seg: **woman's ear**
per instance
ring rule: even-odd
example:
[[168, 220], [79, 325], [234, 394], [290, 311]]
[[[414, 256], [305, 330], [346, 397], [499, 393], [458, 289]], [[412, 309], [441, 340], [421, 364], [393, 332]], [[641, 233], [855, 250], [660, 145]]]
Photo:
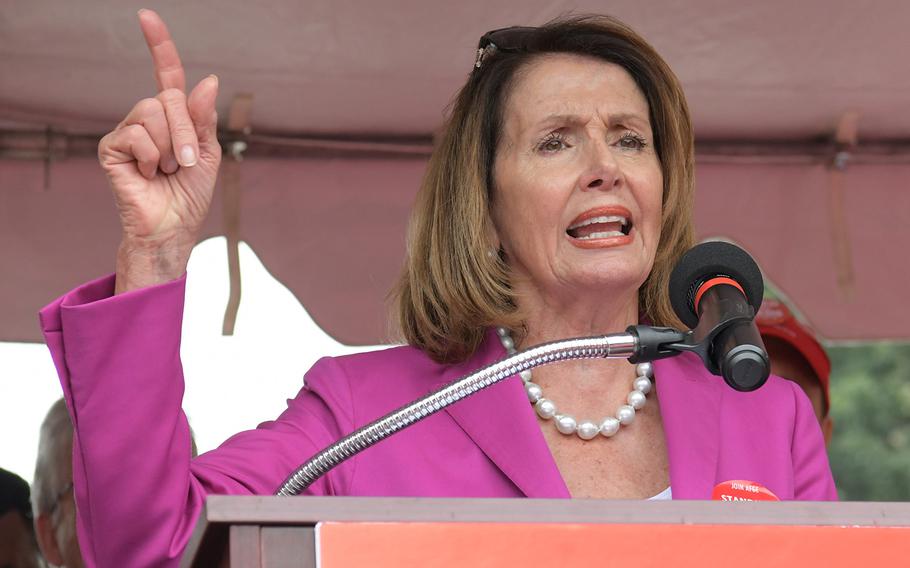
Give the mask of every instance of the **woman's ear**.
[[52, 566], [61, 566], [65, 563], [61, 552], [58, 547], [54, 527], [50, 515], [42, 513], [36, 517], [34, 523], [36, 536], [40, 550], [43, 556]]

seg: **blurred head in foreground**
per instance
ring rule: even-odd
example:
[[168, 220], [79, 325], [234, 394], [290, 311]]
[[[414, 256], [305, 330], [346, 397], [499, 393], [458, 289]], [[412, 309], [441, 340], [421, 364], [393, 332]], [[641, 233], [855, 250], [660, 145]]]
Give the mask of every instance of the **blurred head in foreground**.
[[76, 534], [75, 503], [73, 497], [72, 466], [73, 429], [63, 398], [52, 405], [41, 426], [37, 461], [33, 484], [32, 505], [35, 521], [35, 528], [41, 552], [50, 564], [70, 568], [80, 568], [84, 566]]
[[39, 566], [39, 556], [32, 527], [31, 510], [29, 503], [29, 487], [26, 481], [13, 473], [0, 468], [0, 567], [31, 568]]

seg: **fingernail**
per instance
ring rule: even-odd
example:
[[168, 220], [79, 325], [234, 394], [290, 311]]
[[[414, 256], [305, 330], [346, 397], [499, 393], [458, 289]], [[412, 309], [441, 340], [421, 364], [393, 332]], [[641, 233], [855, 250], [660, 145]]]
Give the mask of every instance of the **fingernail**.
[[182, 165], [186, 167], [193, 166], [196, 164], [196, 157], [194, 149], [191, 146], [187, 145], [182, 147], [180, 153]]

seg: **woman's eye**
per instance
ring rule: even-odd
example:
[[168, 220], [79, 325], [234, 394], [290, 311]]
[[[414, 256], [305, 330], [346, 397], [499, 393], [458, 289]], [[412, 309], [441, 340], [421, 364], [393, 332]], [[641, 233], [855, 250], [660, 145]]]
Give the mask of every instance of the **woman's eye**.
[[547, 141], [544, 145], [544, 150], [549, 151], [557, 151], [563, 147], [563, 141], [556, 139]]
[[555, 153], [567, 147], [565, 140], [557, 136], [551, 136], [541, 142], [538, 147], [539, 150], [545, 153]]
[[643, 149], [647, 144], [644, 138], [638, 135], [631, 133], [627, 133], [619, 140], [618, 144], [621, 148], [637, 150]]

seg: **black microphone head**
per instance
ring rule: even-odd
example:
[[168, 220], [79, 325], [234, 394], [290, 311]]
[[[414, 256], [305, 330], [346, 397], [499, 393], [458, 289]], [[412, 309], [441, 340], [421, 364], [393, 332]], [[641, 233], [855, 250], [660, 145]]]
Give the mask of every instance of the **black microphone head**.
[[694, 328], [698, 323], [698, 315], [695, 310], [694, 296], [701, 284], [713, 277], [726, 276], [736, 281], [742, 288], [749, 303], [757, 313], [762, 301], [764, 290], [762, 275], [757, 265], [750, 255], [740, 248], [729, 243], [716, 241], [696, 245], [684, 254], [671, 274], [669, 284], [669, 295], [674, 311], [687, 327]]

